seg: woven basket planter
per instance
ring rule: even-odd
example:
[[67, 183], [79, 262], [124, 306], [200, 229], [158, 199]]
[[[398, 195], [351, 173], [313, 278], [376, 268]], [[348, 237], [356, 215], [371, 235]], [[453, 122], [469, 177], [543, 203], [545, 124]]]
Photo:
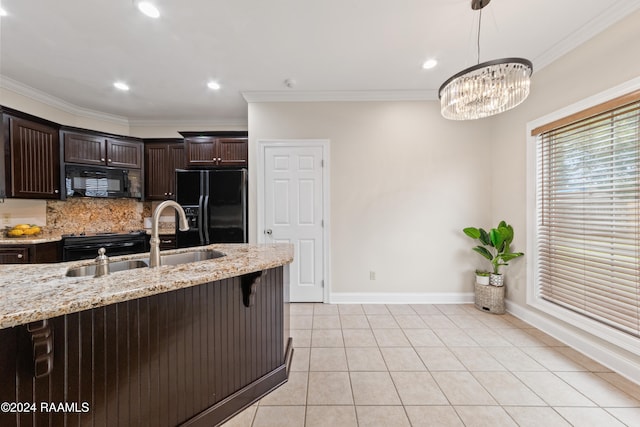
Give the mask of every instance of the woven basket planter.
[[496, 287], [498, 286], [484, 286], [475, 284], [475, 307], [482, 311], [494, 314], [505, 314], [505, 309], [504, 298], [505, 290], [504, 286]]

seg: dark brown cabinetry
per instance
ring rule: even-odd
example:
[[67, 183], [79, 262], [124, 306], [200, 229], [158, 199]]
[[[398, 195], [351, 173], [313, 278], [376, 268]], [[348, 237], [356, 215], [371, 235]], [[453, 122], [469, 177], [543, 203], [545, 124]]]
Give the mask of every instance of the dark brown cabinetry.
[[29, 248], [25, 246], [2, 246], [0, 249], [0, 264], [24, 264], [29, 263]]
[[142, 167], [142, 142], [110, 137], [104, 135], [76, 132], [67, 132], [63, 132], [64, 156], [65, 163], [75, 163], [106, 166], [130, 168], [138, 169]]
[[202, 136], [192, 136], [185, 139], [187, 165], [191, 167], [235, 166], [247, 166], [248, 162], [248, 139], [245, 137], [224, 137]]
[[[0, 402], [36, 403], [38, 411], [0, 411], [0, 425], [59, 426], [217, 426], [286, 381], [292, 350], [288, 327], [289, 310], [285, 300], [283, 267], [195, 286], [0, 330]], [[58, 405], [78, 405], [72, 410], [40, 411], [41, 402]]]
[[38, 244], [10, 245], [0, 245], [0, 264], [16, 264], [39, 263], [47, 263], [58, 262], [62, 261], [59, 242], [47, 242]]
[[175, 192], [175, 170], [185, 168], [185, 163], [184, 144], [173, 142], [168, 143], [154, 142], [152, 143], [145, 143], [144, 148], [145, 170], [145, 196], [146, 200], [158, 200], [173, 199]]
[[57, 199], [61, 198], [60, 185], [60, 162], [58, 129], [52, 125], [6, 114], [3, 117], [3, 127], [2, 138], [5, 142], [0, 145], [4, 148], [0, 153], [0, 196], [38, 199]]
[[159, 237], [160, 240], [159, 247], [160, 250], [167, 250], [176, 249], [177, 247], [176, 237], [175, 234], [160, 234]]

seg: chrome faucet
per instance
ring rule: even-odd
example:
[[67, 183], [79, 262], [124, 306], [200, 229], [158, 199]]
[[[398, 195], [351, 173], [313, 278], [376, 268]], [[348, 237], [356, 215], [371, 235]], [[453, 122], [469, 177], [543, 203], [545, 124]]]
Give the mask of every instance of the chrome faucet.
[[106, 255], [106, 249], [102, 246], [98, 251], [98, 256], [95, 260], [96, 264], [94, 277], [101, 277], [109, 274], [109, 259]]
[[161, 212], [167, 207], [171, 206], [179, 213], [179, 229], [186, 232], [189, 228], [185, 212], [181, 206], [176, 202], [172, 200], [167, 200], [160, 203], [155, 210], [152, 217], [152, 225], [150, 243], [150, 250], [149, 267], [157, 267], [161, 265], [161, 260], [159, 246], [160, 242], [159, 235], [159, 220]]

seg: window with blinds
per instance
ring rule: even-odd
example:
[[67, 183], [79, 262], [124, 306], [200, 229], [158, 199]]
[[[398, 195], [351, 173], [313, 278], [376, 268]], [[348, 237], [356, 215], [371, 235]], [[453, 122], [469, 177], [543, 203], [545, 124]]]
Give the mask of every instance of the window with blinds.
[[640, 338], [640, 96], [635, 95], [632, 102], [618, 102], [574, 118], [559, 121], [532, 132], [537, 138], [537, 229], [538, 260], [537, 264], [538, 292], [541, 298]]

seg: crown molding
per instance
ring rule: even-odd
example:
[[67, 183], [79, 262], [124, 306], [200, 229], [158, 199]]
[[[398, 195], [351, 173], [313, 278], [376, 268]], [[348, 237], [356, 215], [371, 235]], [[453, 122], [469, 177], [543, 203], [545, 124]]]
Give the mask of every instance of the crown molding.
[[248, 126], [248, 121], [235, 118], [233, 119], [223, 119], [213, 118], [211, 119], [179, 120], [173, 120], [169, 119], [165, 120], [148, 120], [144, 119], [134, 120], [129, 120], [130, 127], [172, 127], [176, 128], [185, 127], [195, 128], [197, 127], [210, 129], [212, 127], [224, 127], [224, 130], [234, 130], [229, 127], [240, 128], [236, 130], [246, 130]]
[[150, 127], [177, 127], [186, 126], [207, 128], [213, 126], [229, 127], [229, 126], [242, 128], [242, 130], [246, 130], [248, 121], [239, 119], [232, 119], [228, 120], [222, 119], [177, 120], [132, 120], [125, 117], [96, 111], [80, 107], [24, 84], [8, 77], [0, 75], [0, 87], [49, 106], [74, 115], [80, 117], [112, 123], [123, 126]]
[[389, 91], [295, 91], [287, 90], [285, 91], [248, 91], [242, 92], [242, 95], [247, 102], [322, 102], [345, 101], [357, 102], [372, 101], [433, 101], [437, 100], [437, 90], [411, 90]]
[[621, 0], [607, 8], [605, 12], [596, 17], [579, 29], [568, 36], [534, 59], [534, 72], [542, 69], [603, 31], [614, 24], [640, 9], [640, 3], [636, 0]]
[[80, 107], [24, 84], [8, 77], [0, 75], [0, 87], [31, 99], [49, 106], [74, 115], [90, 119], [99, 120], [123, 126], [129, 126], [129, 120], [125, 117], [105, 113]]
[[[415, 90], [309, 91], [284, 90], [282, 91], [245, 91], [241, 93], [246, 102], [252, 103], [267, 102], [350, 102], [385, 101], [437, 101], [437, 90]], [[229, 120], [218, 119], [180, 120], [131, 120], [126, 117], [100, 112], [75, 105], [0, 74], [0, 87], [65, 112], [81, 117], [113, 123], [124, 126], [152, 127], [169, 126], [228, 126], [247, 127], [247, 122], [236, 118]], [[639, 0], [618, 0], [601, 14], [579, 29], [575, 31], [546, 51], [534, 58], [534, 72], [542, 69], [619, 21], [640, 9]]]

